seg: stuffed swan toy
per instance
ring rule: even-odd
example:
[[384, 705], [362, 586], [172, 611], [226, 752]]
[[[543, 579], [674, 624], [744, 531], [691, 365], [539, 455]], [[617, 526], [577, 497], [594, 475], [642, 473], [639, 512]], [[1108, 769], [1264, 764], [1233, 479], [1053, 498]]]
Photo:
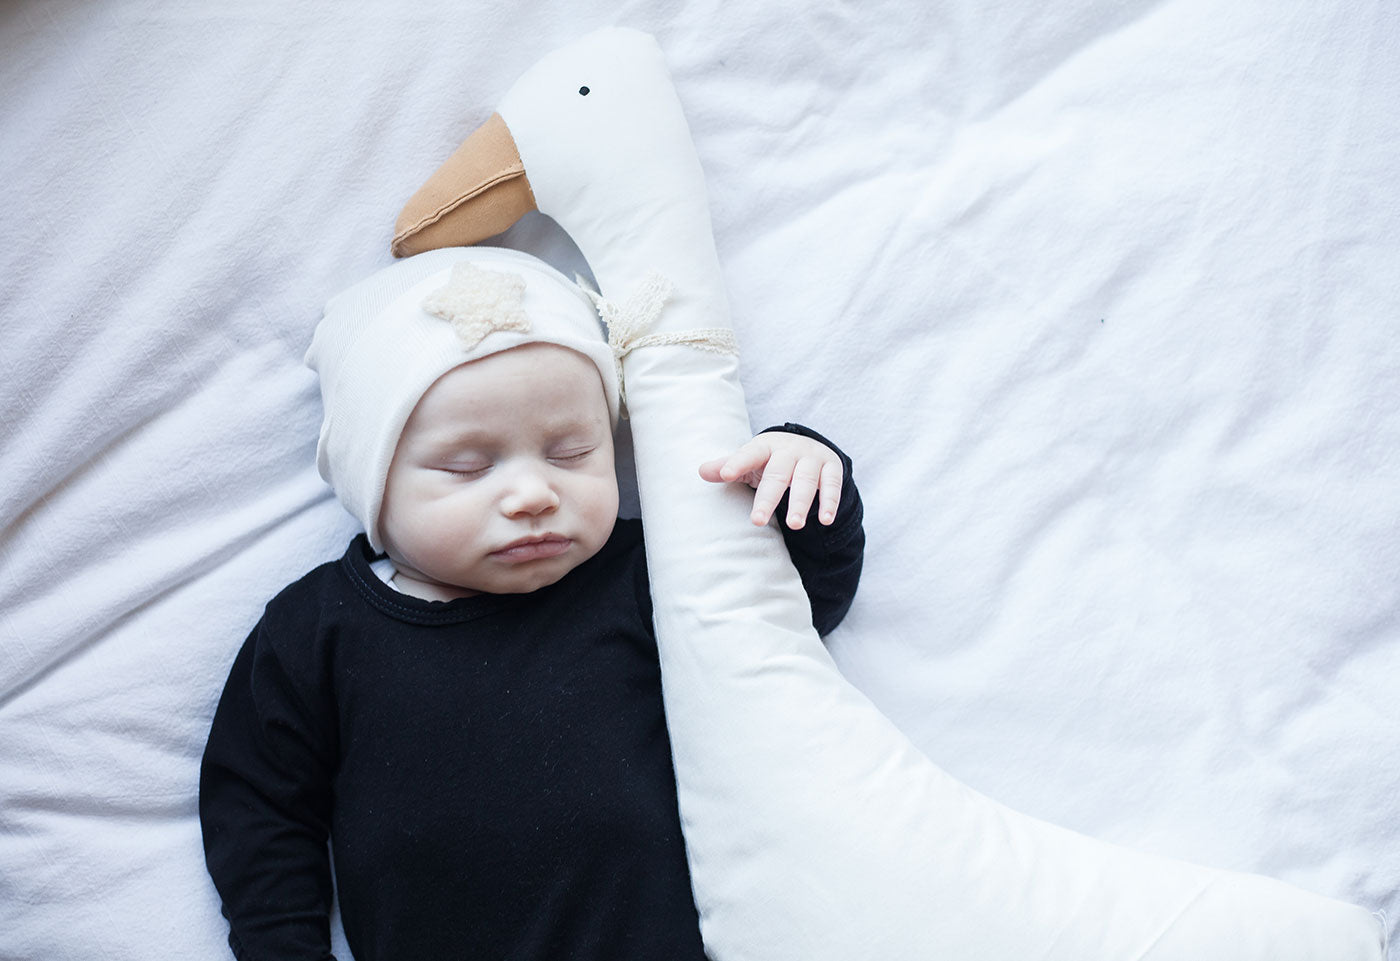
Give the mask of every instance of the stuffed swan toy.
[[1273, 881], [1139, 854], [1026, 817], [970, 790], [933, 764], [839, 673], [811, 625], [807, 599], [776, 530], [749, 524], [749, 494], [700, 480], [697, 465], [740, 446], [751, 436], [710, 224], [703, 174], [663, 58], [652, 37], [634, 31], [608, 28], [549, 54], [518, 79], [491, 116], [411, 199], [397, 224], [394, 254], [479, 242], [535, 208], [552, 217], [571, 235], [598, 278], [600, 307], [625, 376], [679, 803], [704, 941], [715, 961], [955, 959], [1372, 961], [1383, 958], [1383, 927], [1366, 911]]

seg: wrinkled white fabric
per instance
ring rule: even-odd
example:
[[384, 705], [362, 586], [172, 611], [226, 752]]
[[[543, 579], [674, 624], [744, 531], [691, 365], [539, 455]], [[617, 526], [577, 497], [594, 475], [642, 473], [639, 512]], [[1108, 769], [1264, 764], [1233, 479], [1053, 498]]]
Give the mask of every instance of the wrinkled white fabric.
[[[229, 662], [269, 596], [316, 563], [339, 555], [354, 528], [314, 472], [317, 388], [301, 361], [325, 298], [388, 263], [394, 214], [543, 52], [620, 17], [660, 38], [704, 166], [753, 423], [802, 419], [850, 450], [867, 504], [868, 556], [859, 600], [828, 646], [841, 671], [949, 775], [1016, 810], [1139, 849], [1280, 879], [1400, 917], [1400, 707], [1400, 497], [1400, 350], [1394, 145], [1400, 138], [1397, 12], [1362, 0], [1307, 4], [992, 0], [831, 2], [522, 4], [469, 10], [444, 0], [405, 5], [16, 0], [0, 10], [0, 474], [0, 958], [224, 958], [224, 923], [204, 872], [194, 802], [198, 756]], [[571, 277], [579, 259], [538, 216], [502, 239], [544, 253]]]

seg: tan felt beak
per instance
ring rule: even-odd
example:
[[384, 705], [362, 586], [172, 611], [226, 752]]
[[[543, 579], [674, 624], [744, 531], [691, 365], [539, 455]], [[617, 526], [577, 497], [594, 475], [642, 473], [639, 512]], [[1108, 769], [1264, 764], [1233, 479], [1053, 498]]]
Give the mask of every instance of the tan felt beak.
[[537, 205], [512, 135], [501, 116], [495, 113], [472, 133], [413, 196], [398, 216], [391, 251], [396, 258], [438, 248], [473, 244], [504, 231]]

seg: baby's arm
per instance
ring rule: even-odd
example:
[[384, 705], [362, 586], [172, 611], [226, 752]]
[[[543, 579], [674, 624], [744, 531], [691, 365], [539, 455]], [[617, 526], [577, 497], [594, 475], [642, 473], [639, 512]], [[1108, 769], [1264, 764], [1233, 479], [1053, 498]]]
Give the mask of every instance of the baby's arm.
[[320, 960], [331, 959], [329, 925], [332, 890], [327, 846], [330, 812], [330, 781], [335, 760], [330, 710], [306, 695], [302, 668], [282, 662], [270, 608], [235, 660], [213, 722], [202, 763], [199, 803], [207, 866], [223, 901], [223, 912], [230, 922], [230, 943], [237, 957]]
[[716, 458], [700, 466], [701, 477], [712, 482], [743, 482], [756, 489], [751, 521], [761, 525], [774, 515], [811, 603], [814, 627], [825, 636], [841, 622], [853, 601], [862, 568], [864, 543], [863, 508], [853, 480], [851, 460], [822, 435], [792, 423], [768, 429], [727, 457]]

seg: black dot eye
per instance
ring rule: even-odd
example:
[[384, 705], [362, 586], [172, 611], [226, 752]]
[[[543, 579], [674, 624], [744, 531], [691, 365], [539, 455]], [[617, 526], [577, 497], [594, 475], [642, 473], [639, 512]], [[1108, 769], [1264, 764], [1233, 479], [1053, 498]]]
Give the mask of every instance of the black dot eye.
[[580, 95], [585, 96], [589, 95], [590, 89], [588, 86], [581, 86], [578, 91]]

